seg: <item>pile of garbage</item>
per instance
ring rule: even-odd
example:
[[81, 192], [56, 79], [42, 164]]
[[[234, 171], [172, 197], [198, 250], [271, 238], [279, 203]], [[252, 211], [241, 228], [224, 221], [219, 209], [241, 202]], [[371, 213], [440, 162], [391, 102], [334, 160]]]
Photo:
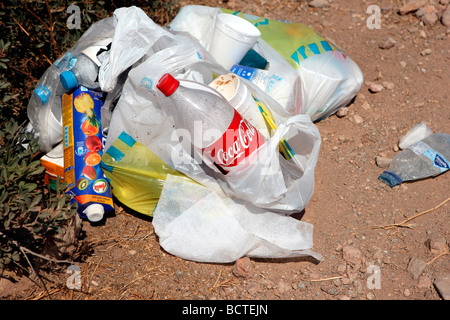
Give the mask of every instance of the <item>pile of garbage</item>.
[[202, 262], [232, 262], [242, 257], [277, 258], [308, 256], [320, 259], [321, 255], [313, 250], [313, 225], [294, 219], [291, 215], [304, 209], [313, 195], [315, 167], [320, 149], [320, 134], [314, 122], [331, 115], [352, 101], [362, 84], [363, 77], [359, 67], [334, 44], [326, 40], [310, 28], [301, 24], [272, 20], [219, 8], [200, 6], [185, 6], [167, 27], [158, 26], [138, 7], [118, 8], [112, 16], [94, 23], [71, 49], [55, 61], [39, 80], [28, 107], [31, 129], [38, 137], [42, 150], [48, 153], [42, 158], [48, 184], [60, 175], [67, 182], [80, 216], [94, 222], [105, 218], [105, 213], [114, 209], [113, 198], [136, 211], [150, 216], [161, 245], [167, 251], [182, 258]]

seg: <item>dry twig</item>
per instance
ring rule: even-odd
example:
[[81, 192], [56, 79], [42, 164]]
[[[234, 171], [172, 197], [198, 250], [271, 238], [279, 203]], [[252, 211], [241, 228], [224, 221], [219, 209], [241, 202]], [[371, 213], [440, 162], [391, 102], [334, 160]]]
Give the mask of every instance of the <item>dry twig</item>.
[[450, 197], [449, 197], [438, 205], [433, 208], [424, 211], [410, 217], [399, 223], [390, 224], [386, 225], [382, 225], [372, 226], [372, 228], [381, 228], [386, 230], [389, 229], [397, 227], [407, 227], [411, 228], [413, 226], [406, 224], [406, 223], [418, 217], [428, 213], [437, 209], [447, 203], [450, 199]]

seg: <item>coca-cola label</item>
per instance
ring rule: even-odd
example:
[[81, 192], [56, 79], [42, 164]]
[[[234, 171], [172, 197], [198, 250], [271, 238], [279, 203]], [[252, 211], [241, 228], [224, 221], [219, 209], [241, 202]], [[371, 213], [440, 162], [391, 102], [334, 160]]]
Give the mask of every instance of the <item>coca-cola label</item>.
[[247, 163], [249, 156], [259, 148], [264, 142], [264, 138], [262, 134], [246, 120], [235, 110], [233, 119], [229, 127], [221, 137], [210, 145], [202, 149], [203, 155], [211, 159], [221, 172], [225, 174], [229, 172], [239, 164]]

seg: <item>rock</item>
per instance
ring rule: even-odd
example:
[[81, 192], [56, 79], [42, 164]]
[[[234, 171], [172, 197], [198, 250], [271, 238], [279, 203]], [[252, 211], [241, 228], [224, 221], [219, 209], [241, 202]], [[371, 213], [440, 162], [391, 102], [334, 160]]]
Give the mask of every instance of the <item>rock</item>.
[[357, 115], [354, 115], [354, 118], [353, 116], [355, 123], [360, 124], [363, 122], [364, 122], [364, 120], [361, 116]]
[[428, 4], [428, 0], [414, 0], [410, 1], [404, 5], [399, 9], [399, 13], [402, 15], [408, 14], [408, 13], [416, 11], [427, 4]]
[[384, 88], [382, 84], [372, 82], [368, 81], [370, 82], [366, 82], [366, 84], [368, 87], [369, 91], [373, 93], [377, 93], [383, 90]]
[[379, 48], [384, 49], [386, 50], [391, 48], [395, 46], [396, 42], [393, 38], [389, 37], [386, 40], [378, 44]]
[[393, 90], [395, 86], [394, 83], [386, 81], [383, 81], [382, 83], [383, 87], [389, 90]]
[[447, 275], [440, 277], [436, 278], [434, 282], [434, 285], [436, 289], [444, 300], [450, 300], [450, 274], [447, 274]]
[[447, 250], [448, 250], [447, 242], [445, 238], [439, 237], [432, 237], [434, 238], [429, 238], [426, 242], [426, 244], [431, 253], [435, 255], [439, 254]]
[[424, 49], [421, 53], [422, 56], [430, 55], [432, 53], [432, 49], [428, 48], [426, 49]]
[[414, 257], [410, 259], [410, 260], [407, 267], [407, 271], [411, 273], [414, 279], [418, 279], [419, 277], [425, 269], [427, 265], [426, 262], [416, 257]]
[[421, 8], [416, 11], [415, 15], [419, 18], [421, 18], [426, 15], [432, 13], [437, 13], [437, 8], [433, 5], [428, 4]]
[[450, 0], [440, 0], [440, 4], [442, 5], [446, 5], [450, 3]]
[[426, 276], [420, 276], [419, 279], [417, 287], [420, 288], [430, 288], [432, 285], [432, 283], [431, 279]]
[[441, 19], [441, 23], [445, 26], [450, 27], [450, 7], [448, 7], [443, 13]]
[[406, 288], [407, 289], [404, 289], [403, 293], [405, 297], [409, 297], [411, 295], [411, 291], [410, 290]]
[[308, 6], [315, 8], [322, 8], [328, 5], [328, 2], [325, 0], [312, 0], [312, 1], [308, 3]]
[[253, 270], [251, 262], [249, 258], [248, 257], [245, 257], [238, 259], [235, 263], [232, 269], [233, 274], [237, 277], [249, 278], [252, 276]]
[[347, 262], [354, 265], [361, 264], [362, 262], [362, 254], [360, 250], [352, 246], [348, 245], [347, 245], [342, 248], [343, 255], [343, 259]]
[[375, 159], [376, 165], [381, 168], [388, 168], [390, 164], [392, 161], [392, 159], [380, 156], [376, 156]]
[[366, 101], [362, 104], [362, 105], [361, 107], [365, 110], [370, 110], [371, 108], [370, 104]]
[[337, 112], [336, 115], [340, 118], [345, 117], [348, 113], [348, 107], [342, 107], [344, 108], [340, 108]]
[[284, 293], [290, 290], [291, 288], [291, 286], [285, 282], [284, 281], [280, 281], [277, 286], [277, 291], [282, 294], [283, 293]]
[[426, 26], [433, 27], [439, 19], [439, 18], [436, 12], [431, 12], [433, 13], [428, 13], [421, 17], [421, 20]]
[[246, 286], [246, 290], [250, 295], [254, 295], [255, 294], [260, 290], [261, 286], [259, 283], [255, 282], [251, 282]]

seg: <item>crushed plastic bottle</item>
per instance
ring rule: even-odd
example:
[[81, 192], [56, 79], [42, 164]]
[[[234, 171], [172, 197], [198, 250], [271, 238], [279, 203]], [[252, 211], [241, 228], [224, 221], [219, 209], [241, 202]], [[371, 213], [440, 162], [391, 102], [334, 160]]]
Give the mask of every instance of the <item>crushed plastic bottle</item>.
[[61, 96], [65, 91], [60, 82], [59, 77], [62, 72], [66, 71], [72, 67], [71, 62], [72, 53], [68, 52], [59, 58], [45, 71], [32, 93], [27, 109], [27, 114], [33, 129], [34, 134], [39, 140], [41, 150], [48, 152], [54, 148], [62, 139], [62, 123]]
[[393, 159], [388, 169], [379, 176], [379, 179], [391, 187], [398, 185], [405, 181], [412, 181], [436, 176], [450, 169], [450, 135], [445, 133], [438, 132], [429, 136], [410, 146], [409, 148], [402, 151]]

